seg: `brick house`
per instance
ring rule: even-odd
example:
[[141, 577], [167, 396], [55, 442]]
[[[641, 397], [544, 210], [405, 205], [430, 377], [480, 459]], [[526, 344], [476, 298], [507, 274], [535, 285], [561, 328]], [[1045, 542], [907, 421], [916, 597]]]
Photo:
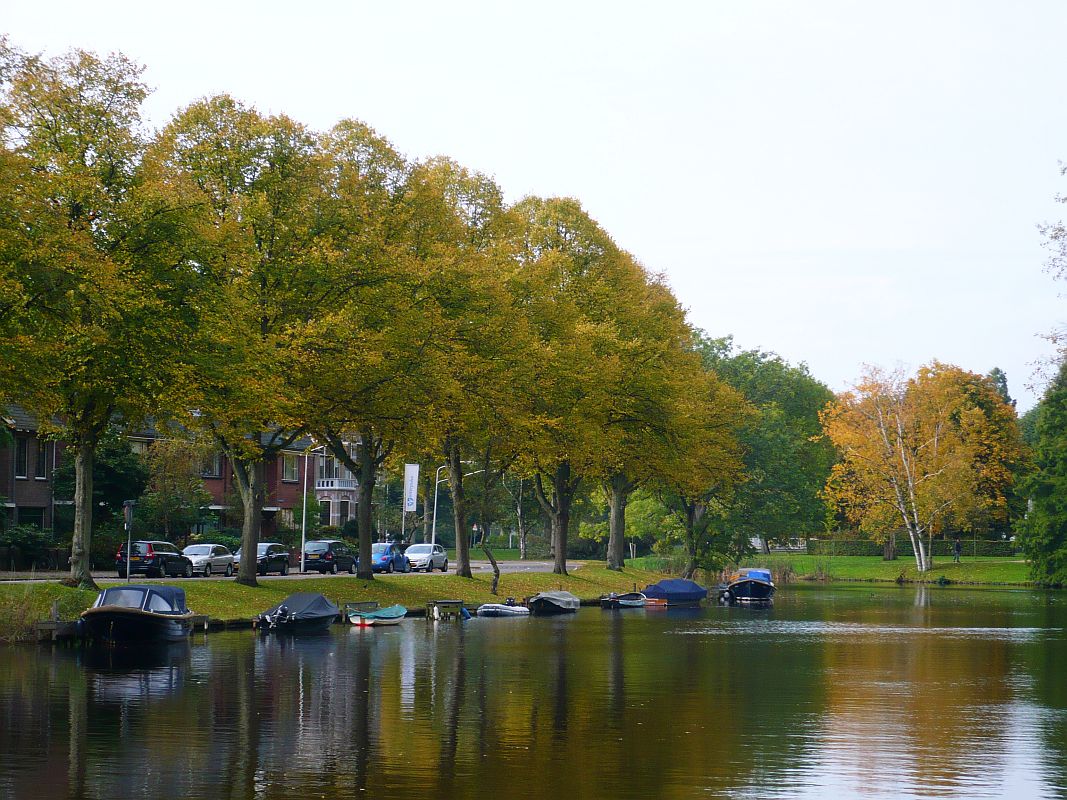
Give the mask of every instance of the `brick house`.
[[[349, 471], [332, 457], [312, 450], [316, 443], [303, 437], [266, 464], [266, 499], [263, 509], [262, 540], [275, 538], [280, 525], [297, 528], [301, 521], [294, 511], [299, 509], [304, 490], [314, 494], [321, 504], [320, 524], [340, 527], [355, 516], [357, 482]], [[70, 499], [55, 498], [52, 474], [64, 457], [64, 444], [38, 435], [37, 419], [17, 406], [7, 406], [0, 419], [14, 440], [10, 446], [0, 445], [0, 496], [4, 500], [6, 524], [28, 524], [48, 529], [54, 527], [56, 505], [70, 505]], [[212, 527], [221, 527], [229, 511], [237, 528], [240, 524], [240, 511], [230, 507], [238, 492], [230, 464], [224, 453], [216, 452], [204, 463], [201, 474], [205, 489], [211, 496]], [[156, 436], [151, 431], [129, 436], [134, 452], [144, 453]]]

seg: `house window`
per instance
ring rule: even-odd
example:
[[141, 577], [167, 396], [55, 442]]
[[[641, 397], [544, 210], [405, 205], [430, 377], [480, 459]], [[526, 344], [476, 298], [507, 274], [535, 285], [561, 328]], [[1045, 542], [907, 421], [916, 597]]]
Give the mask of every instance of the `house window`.
[[35, 527], [39, 529], [44, 529], [44, 518], [45, 508], [40, 508], [21, 507], [17, 509], [18, 524]]
[[282, 458], [282, 480], [288, 482], [297, 482], [299, 479], [299, 473], [298, 454], [283, 453]]
[[28, 439], [24, 437], [16, 437], [15, 463], [14, 465], [16, 478], [26, 479], [28, 476]]
[[48, 473], [48, 443], [46, 440], [38, 439], [35, 466], [35, 478], [46, 481]]
[[339, 501], [338, 526], [342, 526], [350, 519], [350, 501], [346, 499]]
[[320, 463], [319, 472], [320, 470], [319, 479], [332, 479], [338, 477], [338, 465], [336, 459], [331, 456], [324, 456]]
[[151, 445], [151, 441], [147, 440], [131, 439], [129, 442], [131, 451], [139, 456], [146, 457]]
[[331, 524], [331, 502], [328, 500], [320, 500], [320, 525], [327, 526]]
[[202, 465], [201, 472], [202, 477], [220, 478], [222, 473], [221, 464], [222, 457], [220, 453], [216, 452], [207, 458]]

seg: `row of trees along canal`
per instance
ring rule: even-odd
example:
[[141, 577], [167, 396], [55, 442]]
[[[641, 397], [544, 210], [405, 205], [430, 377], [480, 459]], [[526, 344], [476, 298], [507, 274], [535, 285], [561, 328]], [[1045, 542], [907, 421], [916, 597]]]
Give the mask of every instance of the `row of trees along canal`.
[[[456, 531], [487, 529], [497, 511], [490, 499], [509, 473], [529, 480], [549, 528], [556, 572], [564, 573], [576, 497], [600, 492], [608, 507], [607, 562], [614, 569], [623, 565], [627, 502], [639, 490], [676, 514], [672, 531], [685, 546], [687, 575], [745, 547], [752, 534], [765, 540], [818, 529], [827, 513], [820, 492], [840, 447], [851, 452], [828, 411], [830, 438], [822, 437], [818, 413], [834, 396], [801, 367], [694, 332], [664, 281], [641, 266], [571, 199], [529, 197], [509, 206], [495, 182], [444, 157], [410, 162], [367, 125], [349, 119], [318, 133], [283, 115], [266, 116], [225, 95], [194, 102], [153, 135], [143, 129], [139, 111], [147, 92], [139, 67], [118, 54], [103, 58], [79, 51], [51, 59], [30, 56], [4, 43], [0, 55], [4, 141], [0, 160], [0, 399], [25, 405], [73, 449], [76, 475], [71, 583], [88, 585], [94, 453], [110, 425], [168, 421], [212, 440], [231, 460], [243, 510], [242, 547], [253, 553], [260, 536], [266, 465], [299, 438], [310, 435], [357, 476], [361, 577], [371, 579], [372, 494], [384, 468], [402, 459], [446, 464]], [[457, 572], [470, 576], [468, 538], [457, 534]], [[999, 503], [1005, 476], [990, 474], [982, 490]], [[255, 584], [255, 561], [243, 559], [238, 581]], [[851, 466], [834, 472], [837, 483], [860, 471]], [[464, 473], [478, 475], [470, 503]]]

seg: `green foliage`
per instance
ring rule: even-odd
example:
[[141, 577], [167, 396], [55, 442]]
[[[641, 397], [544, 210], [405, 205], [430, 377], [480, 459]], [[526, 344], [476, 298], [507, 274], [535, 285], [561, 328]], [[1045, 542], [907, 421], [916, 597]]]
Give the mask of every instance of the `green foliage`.
[[52, 533], [30, 525], [17, 525], [0, 528], [0, 547], [10, 547], [17, 548], [23, 558], [29, 561], [36, 562], [42, 557], [47, 549], [55, 546], [55, 540]]
[[1019, 527], [1019, 539], [1023, 551], [1031, 562], [1034, 579], [1044, 583], [1055, 584], [1067, 583], [1067, 361], [1065, 361], [1043, 398], [1036, 423], [1035, 470], [1025, 481], [1024, 488], [1031, 501], [1029, 512]]
[[778, 542], [801, 533], [817, 531], [823, 527], [825, 508], [821, 493], [836, 457], [833, 446], [820, 436], [819, 412], [835, 397], [829, 388], [811, 376], [806, 365], [793, 366], [776, 354], [755, 350], [742, 351], [736, 348], [731, 337], [713, 339], [699, 332], [695, 342], [706, 367], [715, 372], [728, 384], [739, 391], [756, 410], [738, 434], [745, 452], [744, 461], [745, 480], [722, 510], [722, 525], [734, 532], [741, 541], [757, 536]]
[[[148, 484], [150, 472], [144, 460], [134, 453], [128, 440], [120, 429], [110, 428], [99, 445], [93, 467], [93, 526], [105, 524], [121, 514], [123, 501], [140, 499]], [[75, 466], [70, 449], [53, 474], [54, 489], [57, 500], [69, 500], [73, 498], [75, 485]], [[75, 511], [71, 505], [59, 505], [56, 514], [69, 517]]]

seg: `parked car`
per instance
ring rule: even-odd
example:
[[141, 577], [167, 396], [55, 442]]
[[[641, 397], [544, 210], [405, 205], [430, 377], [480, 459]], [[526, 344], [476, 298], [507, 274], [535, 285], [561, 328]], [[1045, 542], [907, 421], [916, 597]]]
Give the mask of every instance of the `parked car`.
[[[171, 576], [191, 577], [193, 573], [192, 561], [181, 553], [174, 544], [163, 541], [151, 541], [143, 540], [132, 542], [132, 554], [129, 560], [129, 573], [160, 577]], [[124, 541], [116, 554], [115, 568], [120, 579], [127, 576], [126, 545]]]
[[[269, 572], [277, 572], [282, 575], [287, 575], [289, 570], [289, 556], [287, 548], [279, 543], [266, 543], [260, 542], [257, 547], [257, 573], [264, 576]], [[239, 568], [242, 556], [242, 551], [240, 547], [234, 557], [234, 569]]]
[[447, 552], [440, 544], [432, 544], [421, 543], [410, 545], [404, 553], [412, 570], [422, 570], [429, 572], [436, 568], [446, 573], [448, 566]]
[[191, 560], [193, 567], [193, 572], [208, 577], [214, 573], [221, 573], [229, 577], [234, 573], [234, 556], [225, 546], [214, 544], [194, 544], [183, 548], [183, 554]]
[[[410, 572], [411, 568], [407, 558], [398, 544], [394, 543], [373, 543], [372, 548], [372, 572], [386, 572], [391, 573], [395, 571]], [[357, 556], [356, 564], [358, 569], [359, 560]]]
[[304, 566], [305, 571], [316, 570], [322, 573], [329, 572], [335, 575], [338, 571], [346, 570], [350, 573], [356, 573], [356, 554], [341, 540], [313, 540], [305, 543]]

